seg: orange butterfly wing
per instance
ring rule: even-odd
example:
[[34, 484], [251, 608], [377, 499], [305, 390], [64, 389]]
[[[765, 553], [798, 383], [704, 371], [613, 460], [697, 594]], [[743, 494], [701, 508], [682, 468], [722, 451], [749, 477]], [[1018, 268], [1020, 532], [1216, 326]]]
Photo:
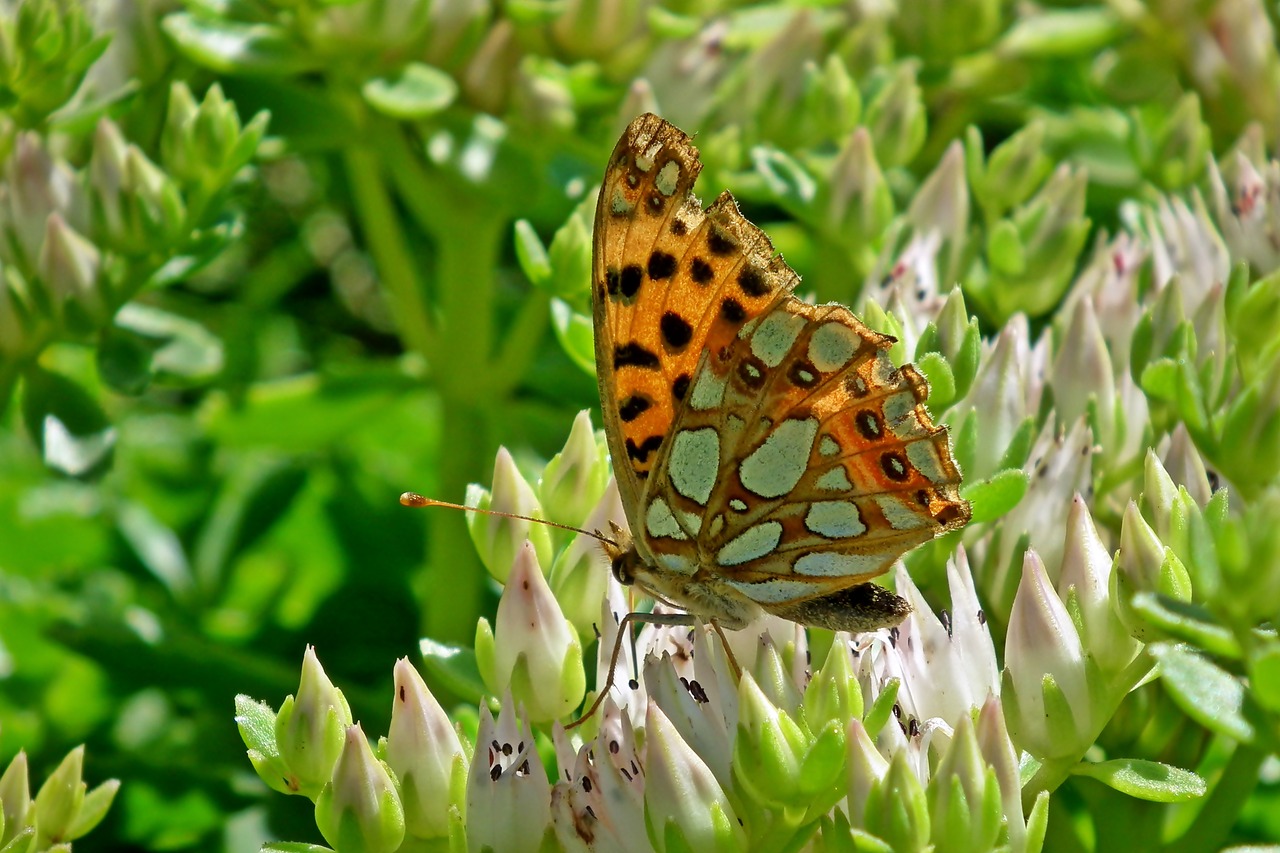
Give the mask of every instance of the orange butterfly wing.
[[647, 114], [632, 122], [613, 153], [600, 191], [595, 223], [593, 270], [597, 368], [606, 432], [635, 545], [629, 558], [636, 580], [653, 593], [728, 624], [743, 622], [756, 606], [802, 623], [856, 629], [896, 623], [907, 612], [905, 602], [868, 582], [909, 549], [969, 520], [969, 507], [958, 494], [960, 474], [952, 459], [945, 428], [935, 427], [923, 405], [928, 386], [911, 365], [895, 370], [886, 353], [893, 340], [868, 329], [841, 305], [808, 306], [790, 294], [799, 279], [774, 251], [766, 235], [743, 217], [728, 192], [704, 211], [691, 190], [701, 164], [688, 136], [659, 117]]

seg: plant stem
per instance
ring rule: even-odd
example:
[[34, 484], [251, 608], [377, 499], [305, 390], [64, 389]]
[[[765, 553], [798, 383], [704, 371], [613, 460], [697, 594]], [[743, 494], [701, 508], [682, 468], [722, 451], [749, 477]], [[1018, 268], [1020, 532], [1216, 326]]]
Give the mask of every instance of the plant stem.
[[372, 150], [362, 147], [352, 147], [344, 150], [344, 160], [364, 238], [374, 258], [379, 274], [389, 293], [393, 316], [406, 346], [431, 361], [436, 349], [436, 342], [420, 281], [384, 181], [384, 172]]
[[1204, 801], [1196, 819], [1183, 835], [1166, 848], [1171, 853], [1190, 853], [1194, 851], [1220, 849], [1240, 810], [1249, 800], [1249, 796], [1258, 783], [1258, 772], [1268, 753], [1251, 745], [1238, 744], [1217, 783]]

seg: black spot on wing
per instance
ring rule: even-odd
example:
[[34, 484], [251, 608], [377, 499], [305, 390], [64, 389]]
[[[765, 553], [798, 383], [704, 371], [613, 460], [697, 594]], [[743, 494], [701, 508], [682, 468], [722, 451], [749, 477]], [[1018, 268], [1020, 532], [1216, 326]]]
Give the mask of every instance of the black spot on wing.
[[619, 407], [619, 416], [625, 422], [630, 422], [634, 420], [650, 408], [652, 404], [651, 400], [645, 396], [640, 394], [633, 394], [624, 401]]
[[678, 351], [686, 347], [692, 338], [693, 330], [691, 325], [676, 313], [668, 311], [663, 314], [660, 321], [660, 327], [664, 342], [669, 350]]
[[625, 443], [628, 456], [632, 459], [642, 463], [646, 461], [651, 452], [656, 452], [661, 446], [663, 437], [660, 435], [653, 435], [645, 439], [641, 444], [637, 445], [633, 439], [628, 438]]
[[634, 366], [647, 369], [658, 369], [660, 365], [658, 356], [637, 343], [633, 342], [615, 347], [614, 357], [614, 368], [619, 369], [626, 366]]

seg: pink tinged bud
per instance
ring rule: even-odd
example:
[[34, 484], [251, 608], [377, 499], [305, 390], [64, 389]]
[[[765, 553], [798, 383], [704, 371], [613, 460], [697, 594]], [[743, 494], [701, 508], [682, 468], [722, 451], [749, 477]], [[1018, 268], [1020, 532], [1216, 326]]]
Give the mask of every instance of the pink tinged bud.
[[1026, 832], [1023, 816], [1019, 755], [1006, 727], [1001, 701], [993, 696], [986, 701], [979, 712], [977, 726], [978, 745], [983, 759], [994, 771], [999, 785], [1011, 850], [1022, 850]]
[[404, 657], [395, 664], [394, 675], [395, 697], [385, 751], [388, 765], [399, 780], [404, 808], [406, 829], [410, 835], [420, 838], [436, 838], [449, 835], [451, 825], [464, 819], [467, 767], [467, 756], [453, 725], [417, 671]]
[[6, 175], [8, 208], [0, 216], [5, 220], [4, 225], [13, 230], [18, 249], [22, 254], [20, 261], [30, 265], [39, 256], [48, 218], [56, 214], [74, 229], [86, 228], [86, 205], [75, 176], [65, 162], [51, 158], [36, 133], [23, 133], [18, 136]]
[[28, 760], [25, 751], [19, 751], [0, 777], [0, 813], [3, 817], [3, 825], [0, 836], [0, 846], [7, 845], [22, 832], [32, 827], [35, 819], [29, 786]]
[[285, 699], [276, 718], [276, 740], [282, 759], [293, 773], [288, 784], [292, 791], [314, 799], [331, 779], [334, 765], [343, 750], [347, 728], [352, 722], [350, 709], [345, 698], [327, 677], [316, 656], [313, 647], [307, 646], [297, 696], [290, 696]]
[[1106, 447], [1111, 446], [1115, 428], [1116, 391], [1113, 376], [1113, 367], [1106, 342], [1090, 299], [1079, 299], [1076, 304], [1066, 333], [1062, 340], [1054, 367], [1052, 383], [1059, 427], [1064, 427], [1094, 410], [1098, 432], [1097, 440]]
[[892, 193], [876, 159], [870, 135], [865, 127], [858, 127], [846, 141], [836, 156], [828, 186], [827, 216], [829, 225], [839, 233], [866, 244], [867, 262], [874, 259], [872, 246], [892, 218], [894, 211]]
[[1120, 571], [1114, 574], [1114, 586], [1112, 593], [1121, 620], [1132, 636], [1145, 643], [1156, 638], [1147, 622], [1131, 609], [1131, 598], [1137, 591], [1155, 592], [1180, 601], [1189, 601], [1192, 593], [1190, 577], [1185, 567], [1170, 547], [1166, 547], [1141, 514], [1135, 502], [1130, 501], [1122, 518], [1120, 550], [1117, 562]]
[[335, 849], [355, 853], [391, 853], [399, 848], [404, 839], [405, 825], [404, 813], [396, 785], [385, 763], [376, 759], [360, 726], [356, 724], [345, 728], [342, 749], [334, 769], [332, 780], [325, 785], [316, 802], [316, 823], [326, 841]]
[[104, 319], [107, 308], [99, 282], [101, 256], [96, 246], [81, 236], [65, 222], [56, 212], [48, 217], [37, 270], [41, 278], [51, 291], [58, 312], [64, 320], [95, 323]]
[[[469, 512], [467, 522], [476, 548], [490, 574], [505, 585], [518, 551], [526, 541], [533, 542], [540, 564], [551, 564], [552, 550], [549, 529], [545, 524]], [[476, 487], [468, 488], [467, 504], [511, 514], [542, 518], [543, 513], [533, 489], [520, 473], [507, 449], [500, 447], [495, 460], [492, 494], [486, 500], [483, 490]]]
[[[719, 640], [706, 627], [696, 629], [693, 646], [673, 652], [664, 649], [659, 656], [652, 652], [647, 655], [644, 666], [641, 690], [648, 691], [648, 702], [656, 703], [669, 723], [688, 746], [701, 757], [723, 787], [729, 789], [733, 783], [731, 768], [733, 749], [733, 734], [738, 712], [737, 687], [727, 672], [727, 663], [722, 671], [703, 660], [718, 651]], [[638, 691], [630, 700], [634, 703], [643, 699]], [[692, 656], [694, 668], [687, 666]]]
[[919, 233], [936, 233], [949, 248], [953, 255], [957, 254], [966, 246], [970, 205], [968, 184], [965, 173], [963, 145], [957, 140], [952, 142], [935, 169], [925, 180], [916, 194], [906, 216]]
[[976, 706], [985, 702], [988, 697], [999, 694], [1000, 674], [989, 626], [977, 594], [966, 550], [962, 545], [947, 563], [947, 575], [952, 607], [949, 616], [948, 630], [958, 659], [958, 665], [968, 681], [971, 705]]
[[551, 787], [527, 724], [517, 718], [513, 701], [504, 701], [496, 724], [486, 704], [480, 705], [480, 721], [475, 749], [468, 777], [466, 813], [471, 817], [467, 827], [467, 839], [471, 849], [533, 853], [541, 848], [551, 820]]
[[1213, 496], [1213, 489], [1210, 483], [1203, 458], [1192, 442], [1184, 424], [1180, 422], [1174, 429], [1163, 461], [1165, 469], [1173, 481], [1182, 484], [1198, 506], [1205, 506]]
[[1013, 604], [1006, 644], [1006, 687], [1016, 692], [1014, 698], [1017, 708], [1016, 739], [1023, 748], [1040, 758], [1056, 758], [1078, 753], [1086, 744], [1079, 743], [1090, 731], [1090, 705], [1083, 650], [1074, 624], [1050, 582], [1044, 565], [1034, 550], [1028, 550], [1024, 556], [1023, 573]]
[[973, 387], [959, 411], [977, 419], [981, 426], [982, 440], [975, 442], [975, 463], [963, 473], [976, 479], [994, 475], [1009, 445], [1025, 420], [1036, 413], [1029, 395], [1027, 378], [1024, 371], [1028, 368], [1025, 333], [1019, 325], [1011, 323], [1005, 326], [995, 340], [994, 348], [982, 360]]
[[650, 702], [646, 716], [645, 809], [649, 840], [655, 849], [664, 853], [669, 850], [726, 850], [746, 848], [746, 835], [726, 794], [710, 770], [677, 733], [656, 703]]
[[496, 694], [510, 690], [534, 722], [548, 722], [564, 716], [581, 702], [586, 687], [581, 645], [576, 629], [564, 616], [542, 573], [533, 546], [526, 542], [517, 555], [498, 607], [495, 629], [491, 629], [487, 619], [481, 619], [477, 630], [476, 647], [477, 663], [489, 689]]
[[[1093, 455], [1097, 449], [1085, 418], [1079, 418], [1065, 435], [1048, 429], [1043, 430], [1032, 447], [1029, 489], [1022, 500], [1005, 518], [1003, 524], [1006, 534], [1001, 540], [1001, 553], [996, 565], [1004, 570], [1015, 565], [1019, 555], [1013, 553], [1017, 540], [1012, 531], [1024, 531], [1029, 534], [1031, 547], [1035, 549], [1047, 566], [1058, 567], [1061, 561], [1063, 508], [1068, 506], [1072, 494], [1086, 491], [1091, 484]], [[1003, 577], [988, 588], [1002, 589]]]
[[865, 824], [864, 815], [867, 799], [871, 791], [879, 786], [888, 770], [888, 762], [876, 748], [859, 718], [852, 718], [848, 725], [847, 740], [849, 751], [847, 808], [851, 824], [858, 828]]
[[1063, 601], [1073, 600], [1079, 609], [1085, 647], [1104, 673], [1117, 673], [1131, 662], [1140, 649], [1119, 619], [1111, 593], [1112, 557], [1101, 541], [1085, 501], [1078, 494], [1073, 498], [1068, 517], [1062, 565], [1058, 586]]

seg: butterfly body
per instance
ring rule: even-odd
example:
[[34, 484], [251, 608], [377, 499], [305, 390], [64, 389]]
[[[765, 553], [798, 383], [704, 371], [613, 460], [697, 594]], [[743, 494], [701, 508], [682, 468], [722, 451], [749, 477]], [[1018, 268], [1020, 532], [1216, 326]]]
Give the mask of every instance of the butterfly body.
[[763, 232], [744, 218], [727, 191], [705, 210], [691, 191], [701, 165], [688, 135], [651, 113], [634, 120], [616, 146], [600, 190], [594, 232], [593, 291], [597, 367], [605, 428], [631, 535], [609, 549], [616, 575], [671, 603], [730, 628], [742, 627], [762, 610], [805, 624], [851, 631], [896, 624], [910, 610], [904, 600], [870, 582], [910, 548], [967, 522], [970, 509], [957, 493], [961, 475], [952, 459], [945, 428], [934, 426], [924, 405], [928, 385], [911, 365], [896, 368], [886, 353], [893, 339], [870, 330], [841, 304], [811, 306], [791, 295], [798, 281]]

